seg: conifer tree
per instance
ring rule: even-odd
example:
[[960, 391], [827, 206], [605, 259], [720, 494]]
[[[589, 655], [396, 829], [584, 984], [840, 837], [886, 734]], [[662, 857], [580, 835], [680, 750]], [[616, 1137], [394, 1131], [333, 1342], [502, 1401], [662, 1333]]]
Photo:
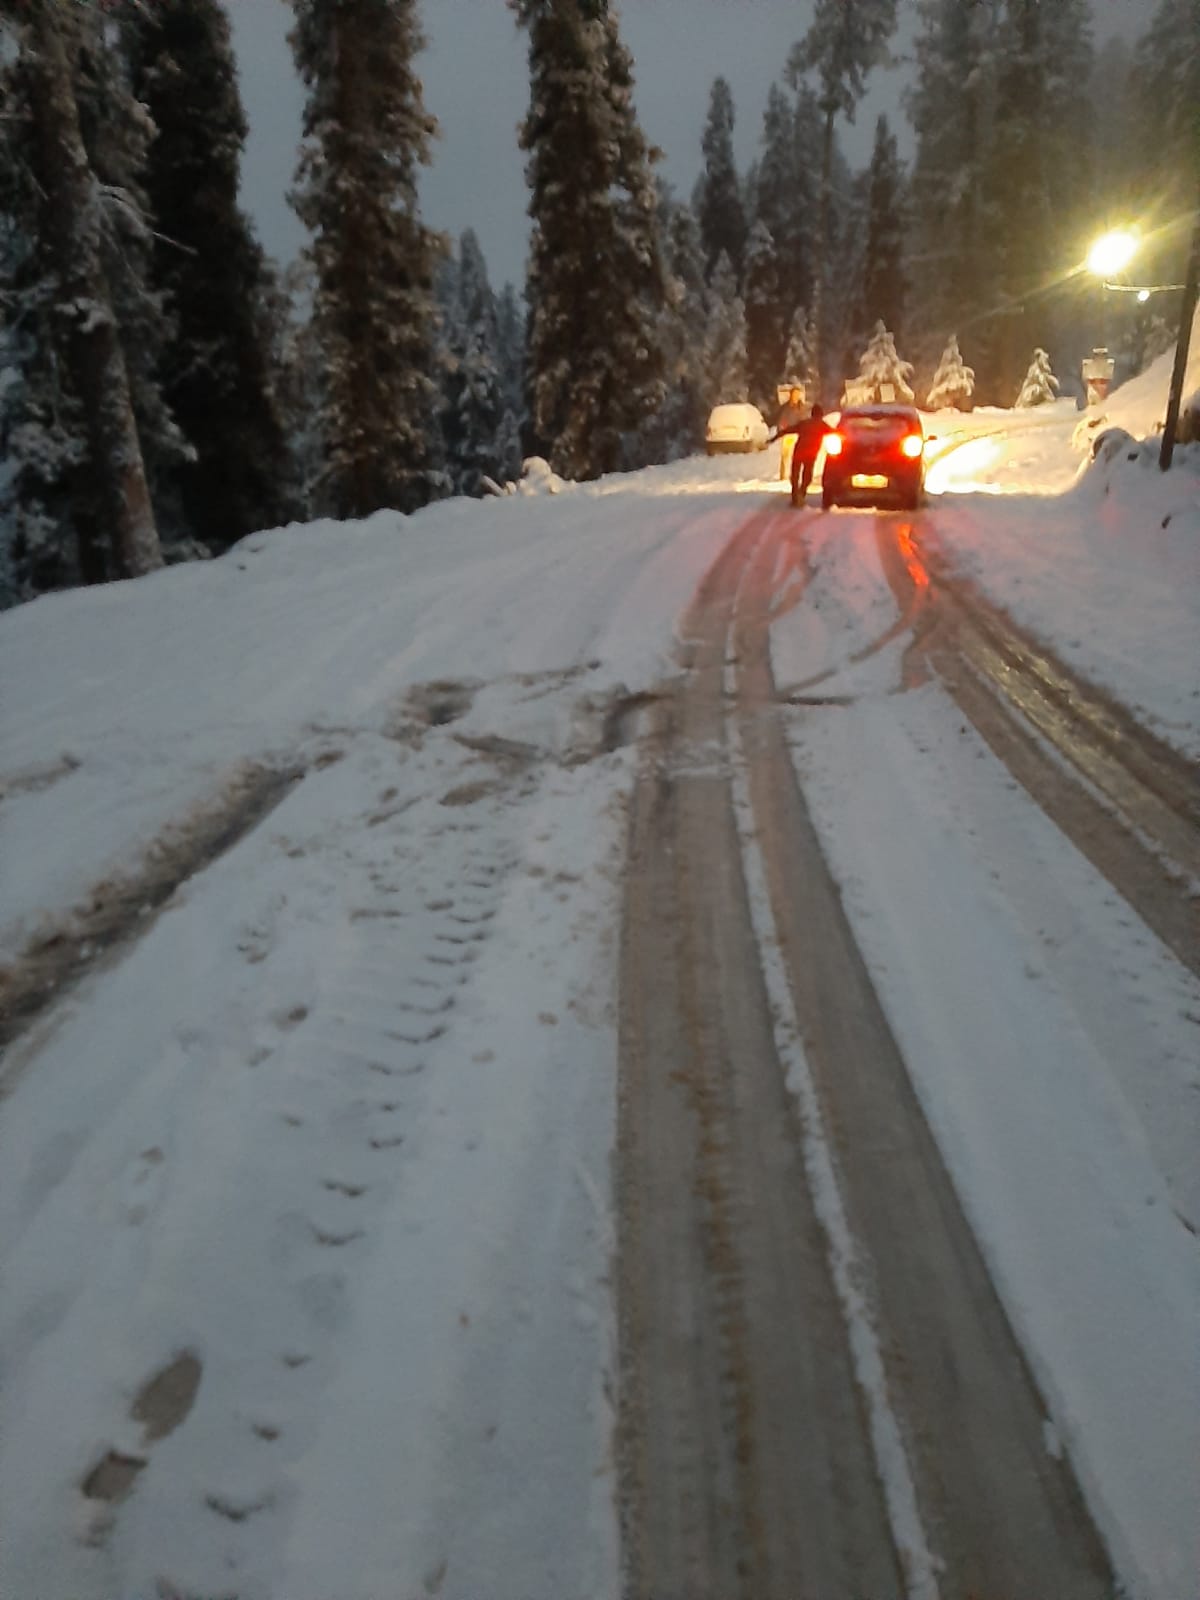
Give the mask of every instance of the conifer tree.
[[323, 365], [314, 325], [308, 311], [315, 299], [316, 277], [312, 259], [301, 253], [273, 283], [274, 312], [270, 319], [273, 345], [272, 369], [277, 375], [276, 399], [288, 444], [297, 516], [309, 517], [315, 514], [318, 484], [322, 470], [320, 413]]
[[504, 406], [497, 449], [502, 481], [512, 481], [519, 478], [523, 459], [523, 433], [526, 421], [525, 394], [525, 319], [515, 288], [507, 282], [497, 301], [497, 345], [501, 390]]
[[[133, 383], [117, 321], [117, 293], [110, 276], [114, 258], [114, 212], [129, 204], [131, 227], [141, 226], [124, 191], [105, 192], [84, 141], [79, 56], [104, 49], [95, 17], [76, 9], [65, 10], [50, 0], [31, 0], [19, 15], [16, 63], [8, 63], [13, 91], [6, 115], [18, 119], [28, 140], [29, 168], [38, 196], [38, 261], [31, 269], [26, 305], [37, 317], [36, 339], [50, 327], [52, 358], [61, 363], [61, 378], [46, 374], [44, 348], [35, 354], [27, 371], [35, 376], [29, 420], [42, 439], [25, 453], [25, 464], [46, 488], [46, 471], [78, 467], [87, 484], [86, 497], [98, 515], [90, 530], [75, 526], [80, 548], [76, 572], [93, 581], [112, 575], [137, 576], [161, 566], [162, 558], [134, 409]], [[60, 395], [67, 403], [57, 419], [47, 410]], [[87, 459], [82, 459], [76, 416], [86, 435]], [[47, 532], [46, 522], [38, 521], [39, 536]], [[65, 555], [65, 540], [58, 540], [60, 556]]]
[[617, 148], [617, 179], [614, 200], [616, 235], [611, 280], [622, 288], [609, 314], [613, 353], [623, 385], [622, 466], [638, 467], [659, 459], [658, 419], [665, 396], [663, 353], [657, 338], [669, 283], [662, 247], [660, 193], [653, 171], [662, 153], [647, 143], [634, 107], [634, 58], [621, 38], [616, 14], [605, 1], [591, 0], [601, 8], [605, 84]]
[[703, 251], [694, 211], [685, 203], [670, 206], [666, 229], [666, 254], [671, 290], [663, 312], [661, 341], [664, 351], [667, 386], [662, 415], [664, 459], [674, 459], [692, 453], [702, 441], [709, 407], [705, 344], [708, 315], [708, 297], [705, 284]]
[[794, 47], [789, 58], [789, 72], [796, 83], [808, 72], [817, 80], [817, 98], [822, 119], [820, 182], [818, 205], [818, 263], [813, 293], [813, 316], [817, 331], [819, 361], [824, 367], [827, 335], [825, 297], [831, 260], [831, 231], [833, 223], [834, 121], [841, 114], [852, 122], [871, 70], [887, 59], [887, 46], [896, 24], [896, 0], [817, 0], [813, 20], [804, 38]]
[[1088, 0], [1056, 0], [1055, 6], [1043, 6], [1040, 0], [1005, 0], [996, 39], [996, 108], [986, 175], [988, 206], [996, 224], [991, 237], [1006, 303], [993, 336], [995, 380], [1007, 394], [1019, 383], [1026, 350], [1035, 334], [1055, 325], [1055, 313], [1046, 296], [1057, 278], [1064, 237], [1076, 231], [1063, 225], [1072, 216], [1073, 198], [1086, 183], [1086, 165], [1076, 159], [1064, 131], [1080, 119], [1091, 58]]
[[520, 417], [523, 405], [524, 383], [525, 318], [517, 292], [512, 283], [506, 283], [497, 299], [497, 336], [502, 384], [506, 404]]
[[1200, 185], [1200, 36], [1200, 9], [1193, 0], [1159, 0], [1147, 29], [1137, 43], [1132, 82], [1134, 100], [1139, 120], [1139, 143], [1144, 165], [1157, 171], [1160, 192], [1153, 197], [1155, 211], [1168, 216], [1180, 209], [1194, 209]]
[[787, 329], [797, 303], [807, 304], [812, 292], [815, 256], [814, 237], [816, 209], [817, 177], [811, 165], [811, 131], [816, 108], [808, 91], [793, 103], [779, 85], [772, 85], [766, 106], [761, 139], [763, 152], [757, 170], [753, 211], [754, 220], [766, 224], [775, 245], [778, 286], [777, 316], [780, 327]]
[[194, 454], [166, 398], [163, 381], [167, 350], [175, 335], [175, 316], [165, 293], [153, 281], [154, 220], [146, 185], [150, 149], [158, 133], [146, 109], [133, 91], [124, 46], [124, 30], [106, 25], [103, 13], [92, 14], [80, 32], [73, 65], [83, 142], [102, 194], [103, 255], [129, 378], [135, 423], [159, 532], [164, 544], [186, 536], [174, 487], [176, 473]]
[[963, 409], [974, 392], [974, 370], [964, 364], [956, 335], [951, 337], [942, 355], [927, 396], [926, 405], [928, 410], [953, 409]]
[[798, 306], [792, 318], [781, 381], [788, 382], [794, 380], [802, 384], [810, 399], [820, 393], [820, 375], [816, 365], [816, 349], [815, 330], [806, 307]]
[[912, 374], [914, 366], [898, 357], [894, 337], [881, 320], [876, 325], [869, 344], [861, 357], [859, 381], [866, 389], [870, 398], [876, 402], [885, 402], [889, 400], [913, 402], [916, 397], [907, 380]]
[[898, 336], [903, 328], [907, 293], [907, 278], [904, 265], [906, 252], [905, 183], [896, 138], [891, 134], [886, 116], [881, 116], [877, 123], [874, 148], [867, 176], [865, 235], [861, 298], [863, 320], [880, 320]]
[[996, 214], [988, 195], [989, 163], [994, 117], [1000, 0], [916, 0], [920, 27], [915, 44], [916, 80], [905, 99], [916, 137], [911, 196], [918, 249], [924, 263], [922, 292], [913, 316], [933, 355], [952, 328], [971, 325], [996, 305], [1000, 295], [998, 250], [1004, 219]]
[[433, 276], [441, 241], [421, 223], [417, 192], [418, 167], [427, 162], [436, 124], [426, 111], [413, 60], [423, 43], [414, 0], [294, 0], [297, 21], [291, 37], [299, 71], [308, 91], [295, 208], [313, 236], [309, 248], [315, 269], [314, 330], [324, 367], [320, 413], [322, 467], [317, 488], [318, 508], [338, 517], [364, 517], [382, 506], [412, 512], [444, 489], [436, 415]]
[[509, 0], [529, 37], [530, 108], [521, 131], [533, 223], [527, 293], [529, 309], [527, 367], [532, 443], [565, 478], [589, 478], [633, 463], [642, 448], [638, 432], [659, 409], [663, 396], [662, 353], [656, 341], [666, 284], [657, 236], [657, 195], [650, 171], [657, 153], [646, 148], [632, 102], [632, 63], [604, 0]]
[[[65, 383], [64, 365], [55, 355], [56, 280], [40, 221], [43, 198], [36, 173], [27, 80], [17, 61], [0, 62], [0, 188], [0, 609], [46, 590], [104, 578], [103, 552], [87, 514], [88, 439], [80, 405]], [[88, 570], [92, 557], [99, 557], [98, 570]]]
[[503, 475], [500, 437], [505, 405], [499, 362], [496, 300], [489, 284], [485, 259], [473, 230], [466, 230], [461, 237], [457, 272], [450, 276], [454, 302], [448, 341], [449, 367], [444, 427], [447, 469], [454, 492], [470, 495], [482, 494], [484, 477], [494, 480]]
[[778, 376], [785, 349], [785, 328], [779, 313], [780, 296], [778, 262], [774, 241], [765, 223], [758, 220], [751, 231], [747, 249], [744, 277], [744, 291], [749, 390], [753, 402], [768, 413], [775, 405]]
[[1034, 350], [1033, 358], [1027, 371], [1015, 404], [1019, 408], [1028, 408], [1053, 401], [1057, 396], [1059, 381], [1052, 372], [1048, 353], [1040, 347]]
[[186, 527], [212, 550], [221, 551], [252, 530], [282, 521], [289, 507], [287, 484], [290, 465], [274, 392], [269, 347], [269, 310], [274, 289], [261, 252], [237, 203], [240, 155], [248, 131], [238, 91], [228, 20], [218, 0], [177, 0], [131, 12], [126, 32], [130, 52], [133, 90], [148, 110], [156, 128], [146, 170], [146, 192], [155, 223], [152, 270], [154, 287], [168, 298], [175, 326], [159, 360], [166, 401], [196, 454], [175, 472]]
[[733, 150], [733, 131], [735, 123], [735, 108], [730, 86], [723, 77], [718, 77], [712, 85], [708, 115], [702, 138], [703, 166], [697, 193], [696, 208], [706, 265], [706, 274], [710, 279], [722, 251], [728, 258], [740, 282], [747, 238], [747, 224]]
[[749, 395], [745, 307], [737, 289], [737, 281], [729, 257], [722, 253], [713, 272], [711, 284], [711, 304], [705, 344], [705, 362], [708, 405], [748, 401]]

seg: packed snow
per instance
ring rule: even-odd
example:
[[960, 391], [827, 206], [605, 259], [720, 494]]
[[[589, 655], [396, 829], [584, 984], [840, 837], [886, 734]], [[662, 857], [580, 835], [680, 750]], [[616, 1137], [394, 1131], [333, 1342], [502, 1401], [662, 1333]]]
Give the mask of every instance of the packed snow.
[[[236, 1595], [239, 1600], [364, 1600], [375, 1594], [614, 1596], [619, 1588], [612, 1446], [616, 935], [638, 698], [673, 668], [675, 628], [702, 574], [762, 497], [784, 492], [774, 450], [759, 458], [701, 459], [579, 486], [532, 476], [529, 492], [259, 533], [218, 560], [35, 601], [1, 617], [0, 963], [81, 935], [98, 898], [151, 881], [196, 826], [268, 774], [283, 785], [269, 814], [193, 862], [176, 889], [11, 1046], [0, 1079], [0, 1505], [0, 1589], [50, 1600]], [[813, 576], [800, 606], [781, 609], [772, 644], [781, 689], [820, 677], [826, 705], [794, 708], [796, 768], [918, 1090], [1047, 1403], [1047, 1447], [1068, 1452], [1130, 1594], [1176, 1600], [1190, 1580], [1200, 1456], [1200, 1287], [1196, 1272], [1199, 987], [998, 767], [935, 682], [896, 694], [902, 648], [867, 513], [799, 514]], [[926, 534], [991, 597], [1190, 756], [1200, 755], [1200, 446], [1184, 446], [1166, 478], [1135, 444], [1091, 465], [1079, 413], [1061, 400], [1020, 413], [937, 414]], [[1136, 441], [1161, 417], [1162, 363], [1104, 408]]]

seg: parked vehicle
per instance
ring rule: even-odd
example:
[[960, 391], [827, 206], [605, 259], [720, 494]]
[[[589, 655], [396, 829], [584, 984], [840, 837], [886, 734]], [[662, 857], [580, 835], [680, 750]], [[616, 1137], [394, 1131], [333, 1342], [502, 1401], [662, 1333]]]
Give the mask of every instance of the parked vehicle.
[[925, 438], [920, 415], [915, 407], [891, 404], [848, 405], [841, 411], [835, 430], [825, 439], [822, 497], [824, 508], [854, 500], [874, 504], [892, 504], [914, 511], [920, 504], [923, 490]]
[[760, 411], [754, 405], [746, 403], [731, 403], [715, 406], [709, 416], [706, 432], [706, 451], [708, 455], [727, 452], [747, 453], [766, 449], [770, 431]]

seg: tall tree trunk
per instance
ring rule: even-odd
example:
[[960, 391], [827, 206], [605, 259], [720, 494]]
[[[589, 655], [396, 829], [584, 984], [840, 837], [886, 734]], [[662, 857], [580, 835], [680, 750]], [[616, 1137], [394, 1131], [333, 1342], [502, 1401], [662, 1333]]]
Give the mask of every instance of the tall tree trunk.
[[58, 0], [34, 0], [27, 15], [26, 38], [40, 173], [45, 194], [44, 225], [60, 287], [58, 313], [68, 324], [65, 353], [71, 380], [85, 411], [94, 474], [111, 524], [116, 562], [123, 575], [139, 576], [163, 564], [132, 406], [129, 379], [101, 254], [100, 197], [82, 140], [71, 71], [56, 11]]
[[831, 102], [826, 102], [822, 146], [822, 159], [818, 213], [818, 258], [813, 293], [812, 319], [815, 331], [815, 354], [820, 392], [817, 399], [825, 400], [828, 390], [827, 360], [828, 344], [826, 324], [825, 294], [829, 257], [829, 238], [832, 192], [832, 168], [834, 144], [834, 120], [837, 107]]

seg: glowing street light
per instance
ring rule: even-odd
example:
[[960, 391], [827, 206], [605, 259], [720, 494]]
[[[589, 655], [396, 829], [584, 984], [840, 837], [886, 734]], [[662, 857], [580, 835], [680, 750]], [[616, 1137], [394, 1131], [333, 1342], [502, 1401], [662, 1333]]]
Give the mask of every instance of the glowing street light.
[[1124, 229], [1112, 230], [1096, 240], [1087, 256], [1086, 268], [1102, 280], [1103, 289], [1135, 294], [1139, 303], [1145, 304], [1153, 294], [1183, 289], [1180, 323], [1160, 452], [1160, 468], [1166, 472], [1172, 463], [1182, 399], [1183, 380], [1188, 358], [1192, 324], [1200, 294], [1200, 210], [1197, 211], [1185, 285], [1137, 285], [1119, 284], [1108, 281], [1126, 270], [1139, 248], [1140, 240], [1134, 232]]
[[1109, 278], [1124, 271], [1137, 252], [1140, 242], [1136, 234], [1126, 230], [1113, 230], [1097, 239], [1090, 250], [1087, 260], [1088, 271], [1103, 278]]

